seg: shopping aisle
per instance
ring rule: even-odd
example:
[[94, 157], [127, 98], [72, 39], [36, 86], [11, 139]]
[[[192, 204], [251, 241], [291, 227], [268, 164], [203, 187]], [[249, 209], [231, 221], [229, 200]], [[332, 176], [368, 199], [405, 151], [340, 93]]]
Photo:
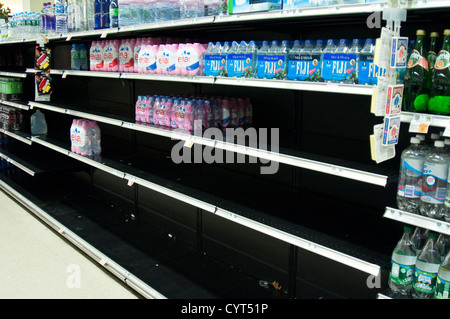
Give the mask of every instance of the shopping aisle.
[[0, 191], [0, 298], [29, 299], [42, 299], [46, 298], [67, 299], [107, 299], [111, 298], [122, 299], [136, 299], [140, 297], [118, 281], [74, 248], [4, 193]]

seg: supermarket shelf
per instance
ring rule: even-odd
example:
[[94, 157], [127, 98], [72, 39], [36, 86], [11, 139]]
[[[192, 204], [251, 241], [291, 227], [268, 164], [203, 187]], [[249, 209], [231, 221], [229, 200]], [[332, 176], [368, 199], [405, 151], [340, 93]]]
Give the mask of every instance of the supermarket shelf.
[[[224, 85], [241, 86], [265, 88], [294, 90], [320, 92], [346, 94], [373, 96], [373, 86], [367, 85], [344, 84], [336, 83], [310, 82], [283, 80], [260, 79], [242, 78], [212, 77], [202, 76], [187, 76], [171, 75], [149, 74], [112, 72], [84, 71], [66, 70], [50, 70], [50, 74], [60, 75], [63, 77], [70, 75], [75, 76], [98, 77], [128, 79], [157, 81], [178, 82]], [[27, 69], [27, 72], [34, 72], [34, 69]]]
[[27, 163], [11, 154], [5, 150], [1, 149], [0, 150], [0, 157], [7, 161], [9, 163], [20, 169], [30, 175], [33, 176], [40, 170], [32, 166], [31, 164]]
[[434, 127], [447, 127], [450, 123], [450, 116], [432, 114], [424, 113], [403, 112], [402, 112], [401, 113], [401, 122], [407, 123], [411, 123], [416, 115], [428, 116], [432, 119], [430, 125]]
[[197, 192], [186, 187], [176, 186], [180, 189], [185, 191], [174, 190], [167, 186], [172, 182], [156, 178], [160, 182], [155, 182], [149, 179], [141, 177], [142, 172], [125, 165], [102, 158], [101, 162], [96, 160], [78, 155], [68, 150], [66, 146], [43, 137], [32, 137], [33, 142], [40, 144], [61, 153], [104, 171], [127, 181], [129, 187], [135, 183], [145, 187], [189, 204], [227, 219], [299, 247], [325, 257], [372, 275], [378, 276], [381, 268], [380, 266], [330, 248], [321, 245], [275, 228], [253, 220], [216, 205], [217, 198], [209, 198], [207, 194], [202, 194], [202, 199], [187, 195], [187, 193]]
[[281, 163], [306, 169], [337, 176], [384, 187], [387, 185], [389, 177], [388, 175], [361, 170], [334, 164], [292, 155], [284, 154], [263, 149], [236, 144], [218, 140], [214, 140], [198, 136], [193, 135], [188, 131], [182, 131], [174, 129], [158, 127], [150, 124], [144, 125], [107, 117], [47, 104], [43, 103], [30, 101], [29, 103], [30, 109], [35, 107], [52, 111], [73, 116], [92, 120], [129, 129], [143, 132], [165, 137], [175, 140], [183, 140], [206, 146], [213, 147], [224, 150], [255, 157], [266, 160]]
[[0, 76], [14, 77], [21, 78], [26, 78], [28, 74], [25, 72], [16, 72], [0, 71]]
[[24, 143], [28, 145], [31, 145], [32, 143], [31, 136], [30, 136], [27, 134], [20, 131], [11, 131], [4, 129], [0, 129], [0, 133], [3, 133], [11, 137]]
[[408, 212], [402, 210], [389, 207], [386, 207], [383, 217], [398, 221], [404, 223], [413, 225], [419, 227], [424, 228], [441, 233], [448, 235], [450, 235], [450, 223], [443, 221], [412, 213]]
[[0, 100], [0, 104], [1, 104], [17, 108], [24, 110], [29, 110], [29, 105], [28, 107], [27, 102], [23, 101], [14, 101]]

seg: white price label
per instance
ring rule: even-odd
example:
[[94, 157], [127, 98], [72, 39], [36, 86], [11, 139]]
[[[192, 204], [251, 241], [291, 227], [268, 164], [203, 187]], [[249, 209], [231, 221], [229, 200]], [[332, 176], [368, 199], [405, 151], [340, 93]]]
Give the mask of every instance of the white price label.
[[420, 133], [425, 134], [427, 133], [432, 120], [432, 116], [424, 114], [415, 114], [410, 124], [409, 131], [411, 133]]
[[448, 120], [447, 124], [443, 133], [443, 136], [446, 137], [450, 137], [450, 120]]

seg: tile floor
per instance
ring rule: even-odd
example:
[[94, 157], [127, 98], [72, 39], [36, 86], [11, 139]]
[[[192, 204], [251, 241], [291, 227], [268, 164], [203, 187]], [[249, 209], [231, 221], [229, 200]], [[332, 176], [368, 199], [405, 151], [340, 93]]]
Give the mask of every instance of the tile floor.
[[7, 195], [0, 191], [0, 299], [136, 299], [140, 297], [129, 289], [106, 271], [85, 256], [48, 228], [31, 213], [25, 210]]

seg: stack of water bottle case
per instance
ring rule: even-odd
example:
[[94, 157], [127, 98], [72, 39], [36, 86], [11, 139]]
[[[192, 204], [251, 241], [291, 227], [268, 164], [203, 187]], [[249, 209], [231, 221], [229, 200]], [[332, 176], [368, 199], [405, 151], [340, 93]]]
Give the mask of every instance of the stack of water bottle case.
[[187, 39], [183, 41], [167, 38], [143, 37], [140, 38], [92, 41], [89, 51], [89, 70], [96, 71], [195, 76], [221, 76], [225, 77], [269, 79], [375, 85], [377, 81], [378, 75], [381, 71], [374, 63], [375, 39], [342, 39], [338, 41], [334, 39], [323, 40], [267, 41], [253, 41], [211, 42], [205, 44]]

